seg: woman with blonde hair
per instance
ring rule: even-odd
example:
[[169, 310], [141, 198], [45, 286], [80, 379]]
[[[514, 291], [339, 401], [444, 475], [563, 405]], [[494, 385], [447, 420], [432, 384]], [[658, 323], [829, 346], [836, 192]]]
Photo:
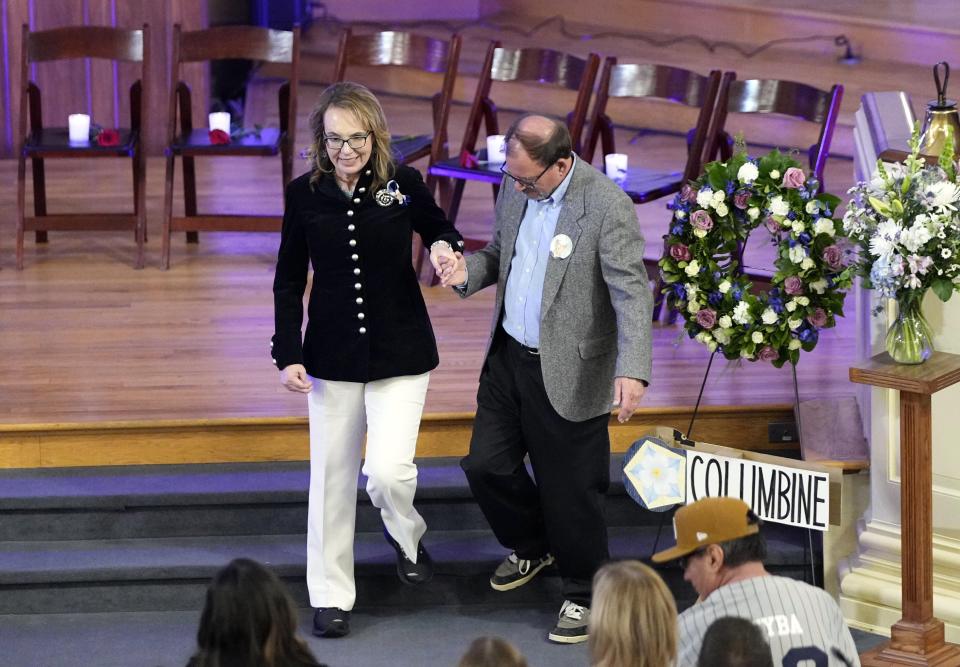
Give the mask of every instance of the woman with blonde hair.
[[[288, 183], [274, 286], [275, 330], [270, 349], [286, 389], [307, 395], [310, 432], [310, 477], [307, 536], [307, 588], [315, 612], [313, 633], [327, 638], [347, 635], [355, 594], [353, 553], [358, 478], [365, 435], [366, 453], [363, 468], [371, 501], [380, 511], [386, 539], [396, 552], [398, 577], [406, 584], [422, 584], [432, 577], [431, 559], [421, 541], [427, 525], [413, 506], [418, 470], [413, 460], [430, 371], [438, 365], [437, 345], [411, 259], [412, 234], [417, 233], [430, 250], [431, 263], [439, 273], [442, 261], [455, 262], [454, 249], [461, 250], [462, 239], [436, 203], [417, 170], [395, 163], [383, 110], [375, 96], [360, 84], [343, 82], [324, 89], [310, 117], [312, 170]], [[302, 335], [303, 302], [310, 264], [314, 269], [306, 329]]]
[[598, 570], [593, 581], [593, 595], [589, 628], [589, 644], [592, 667], [673, 667], [677, 651], [677, 612], [674, 598], [660, 576], [651, 568], [638, 561], [622, 561], [606, 564]]

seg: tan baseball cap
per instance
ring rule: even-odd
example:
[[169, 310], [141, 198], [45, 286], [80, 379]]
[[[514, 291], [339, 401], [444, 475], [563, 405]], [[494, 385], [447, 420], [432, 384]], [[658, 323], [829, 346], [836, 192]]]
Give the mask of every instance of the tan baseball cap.
[[653, 561], [659, 563], [677, 559], [709, 545], [728, 541], [759, 533], [759, 524], [747, 521], [750, 510], [749, 505], [739, 498], [721, 497], [706, 497], [681, 508], [674, 514], [674, 529], [677, 545], [651, 556]]

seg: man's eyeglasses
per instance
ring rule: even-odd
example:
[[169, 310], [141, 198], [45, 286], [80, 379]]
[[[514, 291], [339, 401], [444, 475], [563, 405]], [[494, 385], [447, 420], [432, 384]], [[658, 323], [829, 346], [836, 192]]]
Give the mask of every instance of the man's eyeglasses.
[[702, 548], [684, 556], [677, 559], [677, 564], [679, 565], [680, 569], [685, 571], [688, 565], [693, 559], [698, 557], [702, 555], [706, 552], [707, 548]]
[[364, 134], [359, 134], [351, 136], [346, 139], [338, 137], [325, 137], [324, 141], [327, 147], [332, 150], [341, 150], [345, 142], [352, 150], [358, 150], [364, 147], [368, 137], [372, 134], [372, 130]]
[[556, 162], [549, 164], [542, 170], [538, 176], [531, 180], [515, 176], [505, 169], [505, 165], [501, 165], [500, 169], [501, 173], [510, 178], [521, 186], [524, 191], [529, 191], [536, 190], [536, 184], [539, 180]]

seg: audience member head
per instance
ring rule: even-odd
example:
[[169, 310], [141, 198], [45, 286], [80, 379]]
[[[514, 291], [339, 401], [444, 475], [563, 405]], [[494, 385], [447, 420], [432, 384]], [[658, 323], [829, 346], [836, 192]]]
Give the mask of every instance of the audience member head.
[[498, 637], [481, 637], [474, 640], [459, 662], [457, 667], [527, 667], [527, 662], [517, 648], [507, 641]]
[[573, 157], [571, 137], [565, 123], [538, 114], [528, 114], [520, 117], [510, 126], [505, 135], [506, 149], [506, 160], [502, 170], [512, 179], [515, 189], [533, 200], [547, 199], [569, 173], [573, 165]]
[[[317, 183], [322, 173], [336, 173], [341, 177], [354, 175], [364, 168], [370, 168], [373, 172], [373, 188], [380, 187], [391, 178], [393, 163], [390, 134], [383, 109], [375, 95], [363, 85], [351, 82], [341, 82], [327, 87], [320, 95], [310, 115], [311, 145], [308, 151], [313, 168], [311, 183]], [[326, 126], [332, 121], [360, 134], [370, 132], [361, 147], [354, 149], [348, 145], [337, 148], [328, 146], [326, 140], [329, 134], [344, 140], [351, 135]], [[339, 157], [349, 157], [348, 161], [342, 162]], [[332, 110], [339, 112], [333, 115]]]
[[656, 563], [677, 560], [684, 572], [684, 579], [690, 582], [702, 599], [706, 599], [714, 590], [748, 573], [752, 575], [765, 573], [762, 563], [766, 557], [766, 543], [759, 531], [761, 522], [746, 503], [738, 498], [720, 497], [707, 497], [678, 509], [674, 515], [675, 546], [655, 554], [652, 559]]
[[676, 628], [677, 624], [677, 612], [673, 596], [659, 575], [651, 568], [637, 561], [624, 561], [606, 564], [599, 569], [593, 580], [593, 594], [589, 624], [589, 643], [592, 665], [596, 667], [669, 667], [675, 663], [677, 648]]
[[735, 617], [725, 617], [717, 620], [710, 626], [704, 636], [698, 660], [697, 667], [773, 667], [773, 661], [770, 647], [761, 628], [748, 619]]
[[189, 667], [284, 667], [317, 666], [317, 662], [304, 642], [296, 636], [297, 620], [295, 607], [283, 585], [273, 573], [255, 561], [242, 558], [234, 560], [217, 573], [208, 589], [197, 635], [198, 650], [189, 663]]

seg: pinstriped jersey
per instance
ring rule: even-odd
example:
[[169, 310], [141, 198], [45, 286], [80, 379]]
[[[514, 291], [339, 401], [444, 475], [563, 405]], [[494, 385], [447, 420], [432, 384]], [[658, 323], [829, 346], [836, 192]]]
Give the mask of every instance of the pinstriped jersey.
[[[828, 593], [804, 582], [780, 576], [765, 575], [750, 578], [722, 586], [710, 594], [708, 598], [679, 614], [677, 667], [696, 667], [704, 635], [715, 620], [729, 616], [745, 618], [760, 626], [771, 647], [775, 667], [860, 667], [860, 661], [849, 629], [836, 603]], [[845, 658], [845, 662], [837, 656], [837, 651]]]

